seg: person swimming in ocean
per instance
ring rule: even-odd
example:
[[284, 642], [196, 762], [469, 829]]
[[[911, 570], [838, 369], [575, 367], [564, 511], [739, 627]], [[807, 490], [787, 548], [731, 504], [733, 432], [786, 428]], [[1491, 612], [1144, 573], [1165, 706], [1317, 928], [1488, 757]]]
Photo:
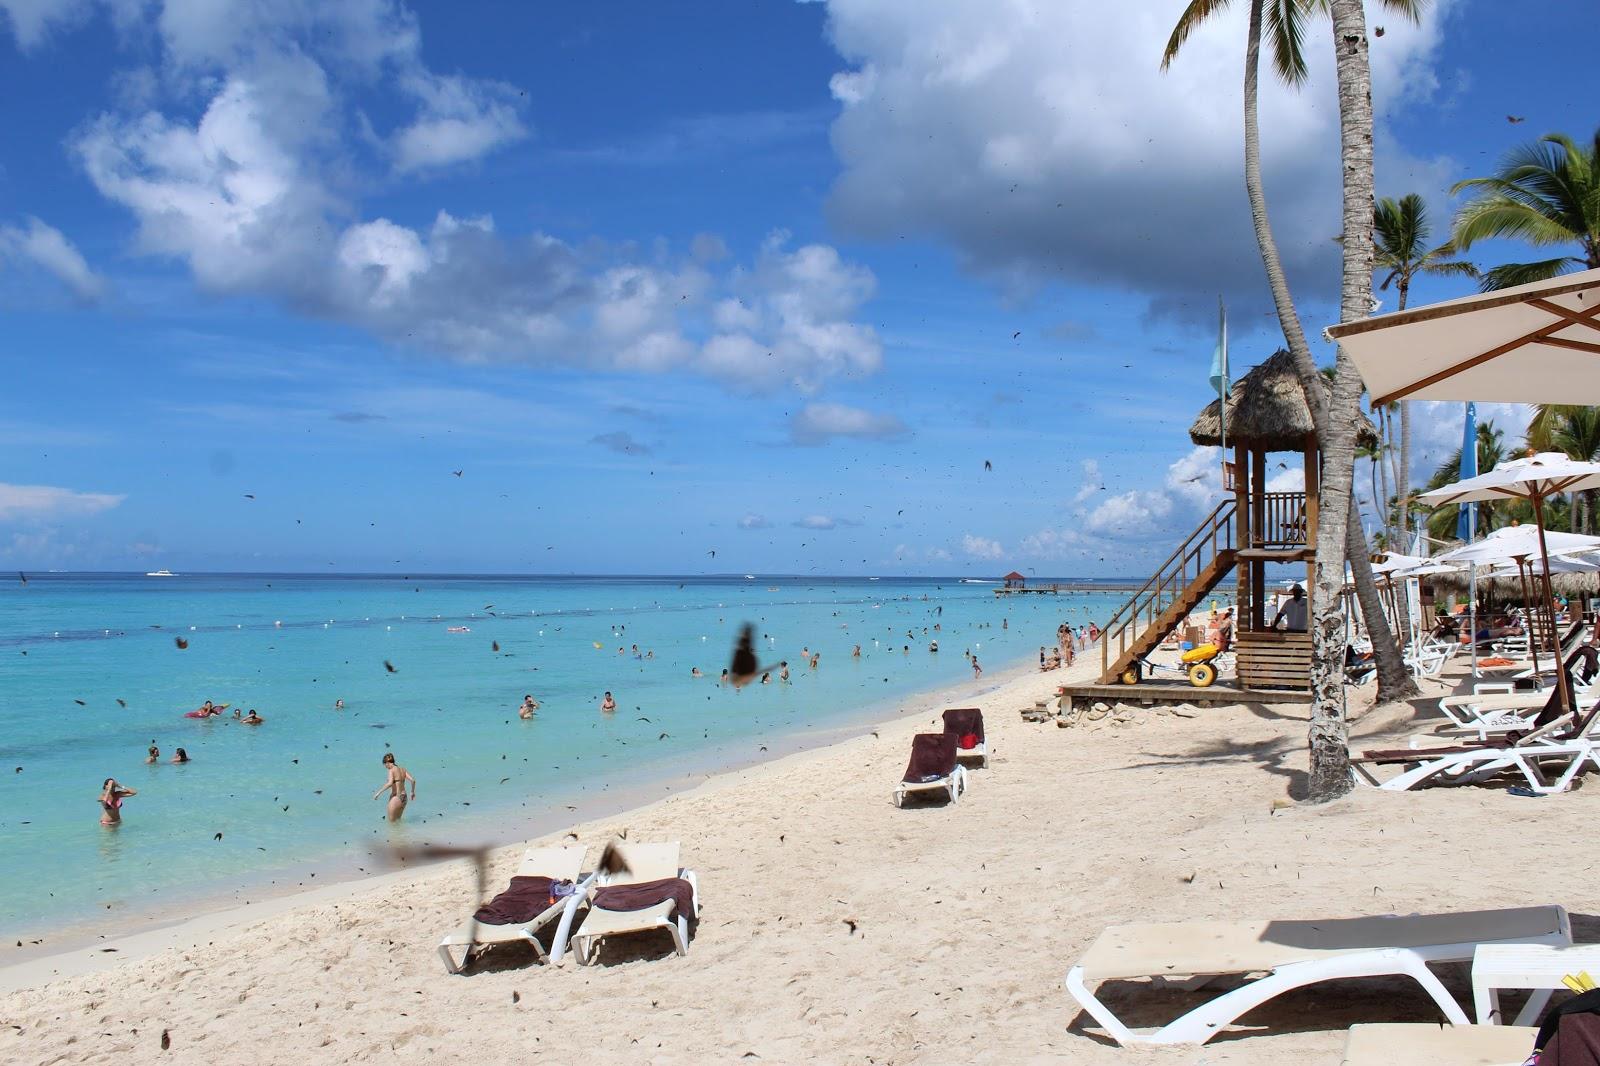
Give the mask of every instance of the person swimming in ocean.
[[247, 715], [240, 719], [242, 724], [257, 725], [264, 723], [264, 718], [258, 715], [255, 709], [252, 708]]
[[787, 661], [780, 661], [780, 671], [779, 675], [780, 681], [787, 682], [791, 679]]
[[99, 799], [102, 810], [100, 821], [103, 826], [116, 826], [121, 824], [120, 809], [124, 798], [136, 795], [136, 790], [121, 785], [113, 778], [106, 778]]
[[526, 694], [523, 702], [518, 712], [521, 719], [526, 720], [533, 718], [540, 705], [530, 694]]
[[605, 713], [613, 713], [616, 709], [616, 704], [611, 691], [606, 691], [603, 696], [599, 709]]
[[691, 673], [691, 678], [702, 678], [704, 675], [700, 668], [697, 666], [692, 668]]
[[387, 819], [392, 822], [398, 821], [403, 814], [408, 802], [406, 791], [407, 782], [410, 786], [409, 801], [414, 801], [416, 796], [416, 779], [406, 770], [397, 764], [393, 753], [386, 753], [382, 760], [387, 772], [387, 781], [373, 794], [373, 800], [377, 799], [386, 792], [391, 793], [387, 807]]
[[183, 747], [177, 747], [171, 761], [174, 764], [184, 764], [191, 761]]
[[860, 658], [862, 655], [861, 646], [857, 644], [853, 646], [852, 657], [854, 658]]
[[154, 764], [158, 762], [160, 758], [160, 752], [153, 740], [148, 749], [146, 761], [147, 764]]
[[730, 681], [730, 673], [728, 668], [724, 668], [721, 672], [718, 682], [719, 686], [726, 684]]

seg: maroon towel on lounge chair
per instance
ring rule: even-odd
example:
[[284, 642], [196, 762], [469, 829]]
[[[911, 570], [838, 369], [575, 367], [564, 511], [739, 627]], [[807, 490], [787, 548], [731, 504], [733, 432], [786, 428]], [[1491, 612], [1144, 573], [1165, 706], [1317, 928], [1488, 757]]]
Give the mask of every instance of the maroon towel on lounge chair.
[[943, 711], [944, 732], [955, 736], [959, 747], [965, 747], [960, 743], [960, 738], [967, 735], [976, 735], [976, 744], [984, 744], [983, 716], [979, 708], [954, 708]]
[[596, 890], [592, 899], [592, 906], [611, 911], [631, 911], [645, 909], [670, 899], [675, 903], [676, 912], [692, 920], [695, 916], [693, 902], [693, 887], [686, 879], [674, 877], [648, 882], [601, 887]]
[[513, 876], [509, 887], [480, 908], [474, 915], [475, 920], [484, 924], [499, 925], [521, 924], [532, 920], [552, 905], [551, 888], [554, 882], [551, 878], [540, 876]]
[[1600, 1016], [1593, 1013], [1574, 1013], [1559, 1017], [1557, 1032], [1543, 1048], [1539, 1061], [1542, 1066], [1597, 1066], [1600, 1062]]
[[940, 779], [954, 772], [957, 764], [957, 746], [956, 737], [950, 733], [914, 735], [910, 760], [902, 780], [907, 783], [921, 784]]

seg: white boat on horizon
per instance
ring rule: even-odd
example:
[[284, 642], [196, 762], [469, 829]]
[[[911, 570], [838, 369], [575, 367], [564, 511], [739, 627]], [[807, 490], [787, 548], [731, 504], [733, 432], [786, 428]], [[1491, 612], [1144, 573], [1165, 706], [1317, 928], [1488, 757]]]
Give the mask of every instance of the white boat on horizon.
[[743, 575], [744, 579], [749, 580], [754, 580], [756, 579], [755, 575], [748, 574]]
[[144, 576], [151, 577], [173, 577], [178, 576], [169, 570], [165, 569], [148, 572]]

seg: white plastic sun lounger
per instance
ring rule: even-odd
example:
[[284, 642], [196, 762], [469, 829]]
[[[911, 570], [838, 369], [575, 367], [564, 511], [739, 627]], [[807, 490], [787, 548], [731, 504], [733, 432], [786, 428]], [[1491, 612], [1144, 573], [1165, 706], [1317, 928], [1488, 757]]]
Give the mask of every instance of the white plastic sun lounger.
[[908, 782], [903, 780], [896, 785], [894, 801], [896, 807], [902, 807], [905, 798], [909, 793], [930, 792], [944, 792], [951, 804], [957, 803], [960, 796], [968, 788], [968, 771], [966, 767], [959, 764], [948, 775], [926, 782]]
[[1342, 1066], [1508, 1066], [1521, 1066], [1533, 1049], [1537, 1028], [1520, 1026], [1404, 1024], [1355, 1024], [1349, 1031]]
[[[1065, 977], [1067, 992], [1120, 1044], [1202, 1044], [1250, 1010], [1290, 990], [1337, 979], [1401, 974], [1415, 979], [1452, 1024], [1467, 1025], [1467, 1015], [1429, 968], [1430, 963], [1468, 961], [1481, 942], [1571, 944], [1569, 917], [1560, 905], [1476, 912], [1295, 921], [1152, 923], [1108, 927]], [[1091, 990], [1108, 981], [1148, 978], [1189, 978], [1203, 985], [1207, 979], [1225, 975], [1260, 976], [1197, 1007], [1157, 1030], [1137, 1033], [1127, 1027]]]
[[643, 883], [677, 877], [688, 881], [693, 891], [693, 916], [680, 913], [671, 899], [640, 910], [614, 911], [594, 906], [592, 902], [581, 926], [571, 937], [573, 951], [579, 962], [586, 965], [596, 957], [600, 945], [607, 937], [664, 929], [671, 935], [677, 955], [686, 955], [688, 943], [688, 924], [691, 917], [698, 918], [700, 905], [697, 876], [694, 871], [681, 868], [679, 842], [648, 844], [620, 844], [618, 848], [629, 869], [626, 873], [600, 874], [595, 887]]
[[[1600, 768], [1600, 741], [1579, 738], [1568, 741], [1535, 740], [1501, 748], [1490, 747], [1434, 751], [1424, 748], [1414, 749], [1415, 760], [1397, 751], [1380, 758], [1351, 758], [1350, 765], [1356, 782], [1391, 791], [1404, 791], [1432, 784], [1476, 784], [1504, 774], [1520, 774], [1528, 789], [1540, 794], [1564, 793], [1586, 767]], [[1374, 766], [1403, 764], [1403, 771], [1385, 780], [1379, 777]]]
[[[579, 876], [587, 847], [580, 845], [528, 849], [513, 876], [544, 876], [556, 881], [574, 881], [578, 889], [571, 895], [555, 903], [526, 924], [494, 925], [473, 921], [440, 942], [438, 951], [450, 974], [459, 973], [468, 965], [477, 948], [498, 943], [524, 941], [530, 944], [541, 961], [559, 962], [565, 950], [567, 932], [577, 910], [594, 878], [593, 874], [580, 881]], [[549, 956], [537, 939], [537, 933], [558, 916], [560, 920]], [[460, 963], [455, 961], [452, 949], [463, 949]]]

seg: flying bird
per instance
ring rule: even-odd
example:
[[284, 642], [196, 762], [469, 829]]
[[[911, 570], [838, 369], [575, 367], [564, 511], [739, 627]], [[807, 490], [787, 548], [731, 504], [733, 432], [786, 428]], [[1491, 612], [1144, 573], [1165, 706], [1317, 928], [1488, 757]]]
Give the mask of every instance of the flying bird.
[[384, 666], [387, 672], [392, 674], [397, 672], [397, 668], [388, 660], [384, 660]]
[[24, 572], [19, 571], [18, 574], [19, 581], [22, 585], [26, 585], [29, 582]]
[[450, 473], [459, 478], [463, 476], [465, 470], [455, 470]]
[[985, 471], [992, 471], [992, 462], [985, 459], [984, 466]]
[[256, 500], [256, 496], [253, 494], [243, 494], [244, 498], [252, 500]]
[[1519, 124], [1525, 121], [1525, 116], [1516, 116], [1508, 115], [1506, 116], [1508, 123], [1515, 124]]
[[597, 872], [604, 874], [624, 874], [631, 873], [631, 869], [620, 847], [621, 839], [615, 838], [607, 843], [596, 865]]

